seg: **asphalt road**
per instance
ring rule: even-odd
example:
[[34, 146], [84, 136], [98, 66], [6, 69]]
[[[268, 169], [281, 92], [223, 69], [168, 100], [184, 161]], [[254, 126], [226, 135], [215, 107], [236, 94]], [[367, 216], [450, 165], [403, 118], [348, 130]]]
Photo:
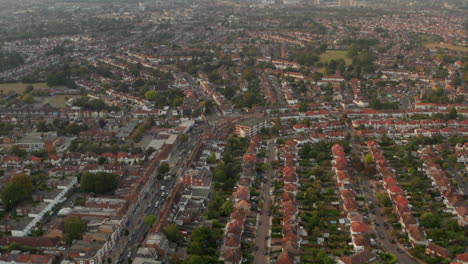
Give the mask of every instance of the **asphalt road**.
[[[262, 210], [262, 213], [259, 218], [258, 217], [259, 222], [256, 233], [255, 244], [257, 248], [255, 255], [255, 263], [260, 264], [269, 263], [269, 254], [270, 220], [271, 216], [269, 214], [272, 201], [272, 198], [270, 194], [270, 190], [272, 186], [272, 178], [274, 171], [271, 167], [262, 175], [266, 178], [266, 182], [262, 186], [261, 196], [263, 197], [264, 202]], [[270, 164], [275, 158], [275, 151], [274, 144], [270, 141], [268, 144], [268, 150], [267, 148], [268, 157], [267, 159]]]
[[[373, 204], [376, 208], [373, 210], [369, 210], [369, 219], [373, 222], [376, 238], [376, 242], [387, 252], [394, 254], [398, 259], [400, 263], [407, 264], [418, 264], [405, 250], [405, 247], [398, 244], [396, 239], [393, 238], [391, 225], [389, 225], [387, 229], [384, 224], [386, 221], [383, 208], [381, 208], [376, 198], [376, 189], [374, 189], [375, 184], [373, 180], [369, 178], [363, 178], [366, 176], [358, 175], [358, 184], [365, 199], [366, 205]], [[360, 145], [355, 142], [353, 136], [350, 143], [352, 153], [358, 156], [361, 155]], [[398, 252], [398, 248], [404, 249], [403, 253]], [[346, 132], [354, 132], [349, 130]], [[393, 239], [395, 243], [391, 243]]]
[[[375, 205], [375, 214], [369, 209], [369, 217], [373, 220], [376, 237], [376, 242], [380, 244], [384, 250], [393, 254], [397, 257], [400, 263], [407, 264], [417, 264], [417, 262], [405, 252], [401, 253], [398, 252], [397, 248], [401, 248], [402, 250], [406, 250], [404, 246], [399, 244], [397, 240], [392, 236], [392, 228], [389, 224], [387, 229], [384, 224], [387, 220], [384, 214], [384, 209], [380, 207], [376, 198], [375, 191], [370, 187], [372, 180], [365, 180], [365, 182], [370, 184], [368, 186], [362, 189], [363, 194], [366, 198], [366, 201], [368, 201]], [[391, 243], [393, 239], [396, 243]]]

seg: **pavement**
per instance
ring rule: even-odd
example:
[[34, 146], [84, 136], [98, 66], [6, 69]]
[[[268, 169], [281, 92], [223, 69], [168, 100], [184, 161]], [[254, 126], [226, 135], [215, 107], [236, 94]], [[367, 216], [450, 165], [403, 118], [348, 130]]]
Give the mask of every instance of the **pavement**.
[[[269, 214], [272, 202], [272, 196], [270, 195], [270, 191], [272, 187], [272, 177], [274, 174], [274, 168], [269, 168], [262, 176], [266, 178], [266, 182], [262, 183], [262, 188], [261, 195], [263, 198], [264, 203], [263, 204], [262, 213], [257, 219], [257, 226], [255, 242], [257, 249], [255, 253], [255, 264], [262, 264], [269, 263], [269, 254], [271, 223], [271, 217]], [[267, 160], [271, 163], [275, 158], [275, 150], [273, 142], [269, 140], [268, 144], [268, 148], [267, 152], [268, 154]]]

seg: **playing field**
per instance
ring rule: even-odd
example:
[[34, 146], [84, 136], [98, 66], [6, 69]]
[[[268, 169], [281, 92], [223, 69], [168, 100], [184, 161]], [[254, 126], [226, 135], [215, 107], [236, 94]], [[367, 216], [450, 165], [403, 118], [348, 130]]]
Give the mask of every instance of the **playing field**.
[[428, 48], [434, 48], [438, 47], [444, 49], [448, 49], [465, 52], [468, 52], [468, 47], [464, 47], [452, 45], [453, 44], [443, 43], [444, 44], [436, 43], [428, 43], [424, 45], [424, 46]]
[[320, 55], [320, 61], [323, 63], [333, 60], [344, 59], [346, 64], [348, 65], [351, 64], [351, 59], [350, 59], [346, 56], [347, 52], [348, 51], [340, 50], [327, 50], [326, 52]]
[[3, 91], [4, 93], [8, 93], [8, 92], [13, 90], [20, 94], [25, 90], [28, 85], [32, 85], [35, 88], [48, 88], [47, 84], [45, 83], [31, 83], [33, 84], [27, 83], [3, 83], [5, 84], [0, 84], [0, 91]]
[[71, 98], [75, 97], [77, 96], [69, 95], [54, 95], [56, 96], [44, 97], [44, 103], [48, 103], [52, 105], [53, 106], [61, 108], [66, 106], [66, 101]]

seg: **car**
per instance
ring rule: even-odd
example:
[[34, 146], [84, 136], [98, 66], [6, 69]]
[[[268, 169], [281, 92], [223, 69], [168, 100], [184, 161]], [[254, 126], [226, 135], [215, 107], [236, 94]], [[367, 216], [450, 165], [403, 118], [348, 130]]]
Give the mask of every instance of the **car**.
[[400, 248], [398, 246], [397, 251], [397, 252], [401, 254], [405, 252]]

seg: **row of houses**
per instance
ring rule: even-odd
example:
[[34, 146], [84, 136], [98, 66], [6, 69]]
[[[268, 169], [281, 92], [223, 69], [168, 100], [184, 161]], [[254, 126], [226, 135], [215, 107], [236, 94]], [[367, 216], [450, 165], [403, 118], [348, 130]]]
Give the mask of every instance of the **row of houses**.
[[380, 147], [373, 139], [367, 142], [367, 148], [370, 154], [372, 155], [375, 166], [382, 179], [382, 184], [392, 203], [395, 212], [401, 225], [402, 231], [408, 234], [408, 237], [411, 243], [414, 247], [420, 245], [427, 246], [428, 242], [424, 231], [421, 229], [417, 220], [412, 214], [411, 205], [406, 196], [405, 192], [399, 185], [393, 170], [381, 151]]
[[[449, 114], [450, 109], [445, 110], [433, 109], [429, 110], [417, 109], [405, 110], [407, 111], [401, 110], [385, 110], [363, 109], [349, 109], [344, 112], [346, 116], [352, 119], [362, 119], [385, 118], [389, 119], [394, 118], [404, 118], [408, 117], [409, 118], [417, 116], [426, 116], [430, 117], [439, 114]], [[464, 117], [468, 116], [468, 110], [462, 109], [457, 111], [459, 115]]]
[[70, 165], [74, 165], [81, 164], [82, 166], [87, 165], [92, 165], [98, 162], [100, 157], [105, 158], [107, 163], [113, 164], [117, 163], [122, 164], [137, 164], [140, 162], [145, 160], [145, 156], [143, 153], [135, 154], [120, 152], [116, 154], [112, 153], [104, 153], [100, 155], [95, 153], [69, 153], [63, 157], [53, 154], [43, 158], [32, 155], [29, 155], [24, 158], [12, 155], [6, 156], [0, 156], [1, 167], [10, 169], [23, 167], [28, 165], [31, 166], [45, 166], [49, 165], [54, 166], [59, 166], [67, 164]]
[[459, 121], [457, 120], [452, 120], [448, 121], [442, 120], [428, 120], [430, 119], [422, 120], [413, 120], [409, 121], [396, 119], [388, 119], [384, 120], [378, 119], [358, 119], [356, 120], [352, 120], [352, 125], [354, 128], [365, 127], [363, 128], [385, 129], [403, 130], [412, 129], [419, 129], [442, 128], [446, 127], [451, 128], [468, 128], [468, 120]]
[[451, 180], [447, 174], [437, 162], [441, 157], [436, 153], [435, 149], [430, 146], [426, 146], [422, 152], [421, 160], [424, 162], [423, 167], [425, 172], [432, 182], [432, 186], [436, 187], [440, 192], [444, 198], [444, 203], [447, 207], [457, 218], [458, 222], [460, 226], [468, 226], [468, 207], [463, 193], [459, 193], [455, 187], [451, 184]]
[[345, 256], [338, 259], [338, 263], [354, 263], [355, 259], [359, 259], [361, 263], [368, 263], [373, 261], [376, 259], [376, 255], [371, 252], [371, 244], [368, 236], [369, 230], [369, 226], [364, 222], [364, 218], [362, 214], [359, 210], [358, 202], [356, 199], [356, 193], [354, 189], [354, 183], [349, 172], [348, 162], [346, 158], [346, 154], [342, 145], [337, 144], [333, 145], [331, 150], [333, 158], [332, 163], [332, 169], [337, 183], [336, 185], [340, 193], [340, 197], [342, 201], [342, 211], [346, 216], [350, 224], [350, 234], [355, 254], [349, 256]]
[[224, 234], [223, 245], [221, 249], [221, 260], [228, 264], [240, 264], [242, 261], [242, 255], [241, 243], [244, 230], [244, 225], [246, 222], [246, 218], [250, 213], [250, 188], [255, 176], [256, 155], [257, 151], [260, 146], [261, 140], [259, 137], [253, 137], [247, 150], [243, 157], [243, 160], [241, 177], [237, 184], [236, 188], [232, 195], [231, 199], [234, 206], [232, 212], [224, 230]]
[[444, 128], [418, 129], [398, 130], [376, 129], [371, 129], [357, 130], [356, 134], [361, 137], [366, 138], [380, 138], [385, 136], [392, 139], [408, 139], [413, 137], [422, 136], [430, 137], [441, 136], [449, 137], [458, 135], [463, 136], [468, 136], [468, 128], [452, 128], [446, 127]]
[[464, 143], [466, 144], [457, 144], [455, 148], [455, 154], [457, 157], [457, 162], [462, 164], [465, 165], [467, 170], [468, 170], [468, 142]]
[[281, 180], [283, 184], [283, 191], [280, 202], [280, 212], [282, 213], [281, 230], [282, 237], [281, 242], [281, 247], [282, 251], [278, 257], [277, 264], [287, 264], [300, 263], [302, 236], [305, 231], [300, 225], [299, 210], [299, 205], [296, 199], [296, 195], [299, 189], [299, 176], [296, 171], [297, 169], [297, 156], [296, 143], [290, 139], [285, 145], [283, 151], [284, 167], [282, 171], [282, 176]]

